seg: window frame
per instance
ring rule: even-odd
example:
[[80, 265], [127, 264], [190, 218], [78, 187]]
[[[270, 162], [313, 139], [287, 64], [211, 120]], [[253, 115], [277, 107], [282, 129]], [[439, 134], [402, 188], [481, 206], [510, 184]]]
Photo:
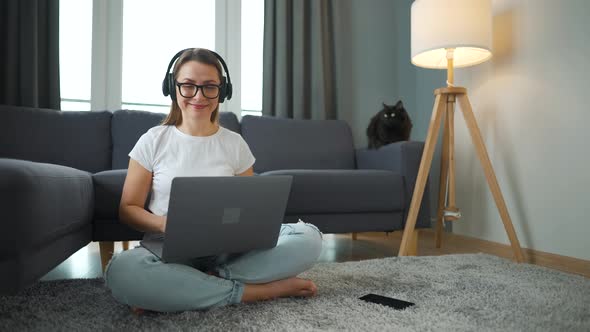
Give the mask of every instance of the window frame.
[[[90, 110], [116, 110], [122, 108], [122, 73], [123, 51], [123, 0], [111, 0], [107, 1], [93, 0], [92, 11], [92, 41], [91, 64], [91, 91]], [[233, 91], [232, 99], [220, 104], [220, 111], [234, 112], [240, 119], [242, 114], [241, 103], [241, 0], [215, 0], [216, 52], [222, 56], [230, 69], [230, 74]], [[125, 103], [132, 105], [145, 105], [136, 101]], [[162, 68], [162, 78], [166, 68]], [[160, 106], [149, 104], [144, 104], [150, 106]]]

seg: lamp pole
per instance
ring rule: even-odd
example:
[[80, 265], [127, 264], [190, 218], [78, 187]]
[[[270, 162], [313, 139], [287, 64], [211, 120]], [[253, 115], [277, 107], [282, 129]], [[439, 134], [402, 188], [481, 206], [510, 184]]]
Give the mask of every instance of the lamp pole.
[[455, 48], [446, 48], [447, 69], [447, 86], [450, 87], [454, 86], [454, 72], [453, 67], [454, 63], [453, 62], [454, 56], [454, 52]]
[[[453, 221], [461, 218], [461, 212], [456, 206], [454, 141], [454, 120], [455, 98], [455, 94], [447, 94], [442, 96], [446, 98], [446, 107], [443, 111], [442, 118], [444, 123], [443, 132], [443, 142], [441, 154], [441, 161], [438, 204], [436, 224], [435, 240], [435, 244], [438, 249], [442, 246], [442, 233], [444, 226], [444, 221]], [[447, 86], [450, 88], [454, 87], [454, 68], [453, 64], [454, 48], [446, 48], [447, 70]]]

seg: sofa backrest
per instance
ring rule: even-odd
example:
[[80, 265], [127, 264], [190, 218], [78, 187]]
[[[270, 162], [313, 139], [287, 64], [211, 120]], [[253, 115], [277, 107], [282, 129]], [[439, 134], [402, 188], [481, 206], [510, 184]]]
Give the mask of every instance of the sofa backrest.
[[[160, 124], [167, 115], [163, 113], [156, 113], [144, 111], [126, 110], [118, 110], [113, 112], [111, 128], [113, 146], [112, 153], [112, 169], [125, 169], [128, 167], [129, 159], [128, 155], [140, 137], [151, 128]], [[235, 132], [240, 133], [240, 125], [235, 114], [230, 112], [219, 112], [219, 119], [220, 125]]]
[[167, 114], [143, 111], [125, 110], [118, 110], [113, 112], [111, 127], [111, 136], [113, 144], [112, 155], [112, 169], [127, 169], [129, 160], [128, 154], [141, 136], [151, 128], [160, 124]]
[[355, 169], [354, 149], [352, 133], [348, 124], [342, 120], [299, 120], [271, 117], [246, 115], [241, 120], [242, 135], [248, 144], [256, 159], [254, 166], [254, 171], [260, 173], [273, 170], [288, 169]]
[[11, 158], [63, 165], [94, 173], [111, 168], [111, 111], [61, 111], [45, 109], [0, 105], [0, 158]]

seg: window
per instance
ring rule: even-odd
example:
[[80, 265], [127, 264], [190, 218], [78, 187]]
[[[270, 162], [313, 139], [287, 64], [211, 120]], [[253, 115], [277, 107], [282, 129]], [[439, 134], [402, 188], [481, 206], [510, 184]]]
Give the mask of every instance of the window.
[[60, 16], [59, 20], [60, 27], [59, 31], [60, 45], [59, 51], [60, 71], [61, 110], [90, 110], [91, 90], [91, 51], [92, 43], [91, 39], [92, 33], [92, 0], [60, 0]]
[[[178, 51], [187, 47], [201, 47], [213, 49], [222, 55], [228, 65], [234, 88], [234, 98], [222, 104], [222, 110], [237, 113], [260, 114], [262, 101], [262, 52], [264, 0], [171, 0], [167, 1], [145, 0], [120, 0], [102, 1], [82, 0], [60, 0], [60, 66], [62, 105], [63, 110], [117, 109], [121, 108], [161, 112], [169, 112], [170, 98], [162, 96], [161, 83], [171, 57]], [[239, 45], [249, 45], [242, 49]]]
[[262, 72], [263, 66], [264, 0], [245, 0], [242, 5], [241, 16], [241, 44], [245, 46], [241, 48], [241, 62], [248, 65], [241, 66], [241, 104], [242, 114], [247, 114], [260, 115], [262, 108], [262, 81], [263, 77]]
[[122, 100], [122, 108], [169, 112], [170, 98], [162, 95], [161, 84], [171, 57], [178, 51], [193, 45], [215, 50], [215, 0], [185, 0], [163, 1], [125, 0], [123, 5]]

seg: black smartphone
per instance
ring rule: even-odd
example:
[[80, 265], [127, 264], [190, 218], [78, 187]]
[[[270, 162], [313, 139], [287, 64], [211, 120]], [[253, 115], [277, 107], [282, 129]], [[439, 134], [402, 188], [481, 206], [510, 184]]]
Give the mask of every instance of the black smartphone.
[[375, 294], [368, 294], [358, 298], [360, 299], [369, 302], [383, 305], [391, 307], [400, 310], [402, 310], [408, 307], [415, 305], [414, 303], [409, 302], [393, 298], [383, 296]]

